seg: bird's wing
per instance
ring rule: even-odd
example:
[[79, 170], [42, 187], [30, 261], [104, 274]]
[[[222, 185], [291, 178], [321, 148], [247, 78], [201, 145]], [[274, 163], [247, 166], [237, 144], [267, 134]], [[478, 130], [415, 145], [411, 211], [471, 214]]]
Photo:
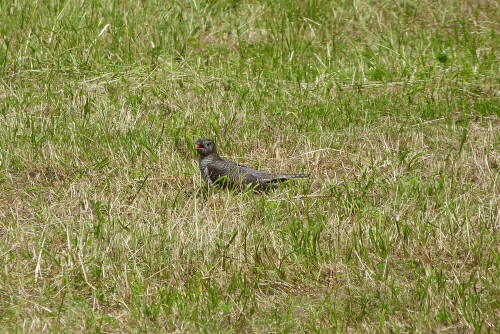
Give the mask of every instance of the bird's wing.
[[272, 183], [276, 183], [285, 181], [289, 179], [309, 177], [309, 174], [279, 174], [259, 171], [230, 161], [220, 159], [213, 162], [208, 165], [208, 168], [211, 180], [214, 182], [218, 179], [226, 176], [231, 182], [235, 183], [240, 182], [244, 184], [248, 184], [257, 185], [265, 187]]
[[257, 184], [258, 182], [257, 178], [252, 171], [256, 171], [251, 169], [226, 160], [217, 160], [212, 162], [207, 166], [209, 171], [210, 179], [214, 182], [218, 179], [225, 177], [227, 177], [231, 182], [235, 183], [240, 182], [246, 184]]

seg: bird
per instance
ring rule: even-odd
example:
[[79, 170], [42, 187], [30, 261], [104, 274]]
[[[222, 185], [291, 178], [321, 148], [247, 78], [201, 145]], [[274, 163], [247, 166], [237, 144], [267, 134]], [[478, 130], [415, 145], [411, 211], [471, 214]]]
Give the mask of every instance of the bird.
[[271, 190], [277, 187], [276, 183], [283, 182], [292, 179], [307, 178], [311, 174], [286, 174], [272, 173], [260, 171], [238, 164], [234, 162], [222, 159], [217, 152], [216, 146], [213, 140], [209, 139], [198, 139], [195, 143], [197, 151], [199, 155], [199, 167], [202, 177], [209, 187], [215, 184], [219, 184], [224, 187], [238, 187], [242, 188], [249, 187], [257, 192], [261, 192]]

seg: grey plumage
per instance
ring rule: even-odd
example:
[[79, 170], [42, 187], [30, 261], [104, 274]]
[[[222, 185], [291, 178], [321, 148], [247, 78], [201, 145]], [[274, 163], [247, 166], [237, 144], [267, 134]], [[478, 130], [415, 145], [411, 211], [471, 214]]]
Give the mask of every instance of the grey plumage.
[[248, 186], [257, 191], [264, 191], [276, 187], [276, 183], [282, 182], [289, 179], [309, 177], [309, 174], [281, 174], [264, 172], [243, 166], [230, 161], [224, 160], [218, 155], [215, 144], [211, 139], [200, 139], [196, 141], [196, 149], [199, 154], [199, 166], [202, 177], [210, 187], [216, 182], [224, 186]]

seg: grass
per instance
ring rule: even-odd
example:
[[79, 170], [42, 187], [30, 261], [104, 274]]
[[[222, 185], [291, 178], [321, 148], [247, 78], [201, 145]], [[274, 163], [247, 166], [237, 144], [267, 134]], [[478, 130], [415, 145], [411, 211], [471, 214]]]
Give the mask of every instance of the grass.
[[[500, 134], [499, 7], [496, 1], [387, 2], [359, 1], [125, 1], [9, 1], [0, 2], [0, 326], [4, 332], [444, 332], [497, 332], [499, 313], [498, 255]], [[223, 155], [244, 164], [266, 170], [312, 173], [311, 180], [288, 182], [272, 193], [258, 195], [220, 190], [198, 195], [203, 183], [198, 171], [194, 139], [215, 138]]]

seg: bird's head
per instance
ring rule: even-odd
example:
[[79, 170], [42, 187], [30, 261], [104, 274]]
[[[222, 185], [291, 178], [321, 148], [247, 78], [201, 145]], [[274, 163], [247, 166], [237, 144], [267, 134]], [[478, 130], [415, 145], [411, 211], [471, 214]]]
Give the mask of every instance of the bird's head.
[[195, 143], [196, 147], [195, 148], [198, 152], [201, 157], [204, 157], [216, 152], [215, 144], [212, 140], [208, 139], [198, 139]]

